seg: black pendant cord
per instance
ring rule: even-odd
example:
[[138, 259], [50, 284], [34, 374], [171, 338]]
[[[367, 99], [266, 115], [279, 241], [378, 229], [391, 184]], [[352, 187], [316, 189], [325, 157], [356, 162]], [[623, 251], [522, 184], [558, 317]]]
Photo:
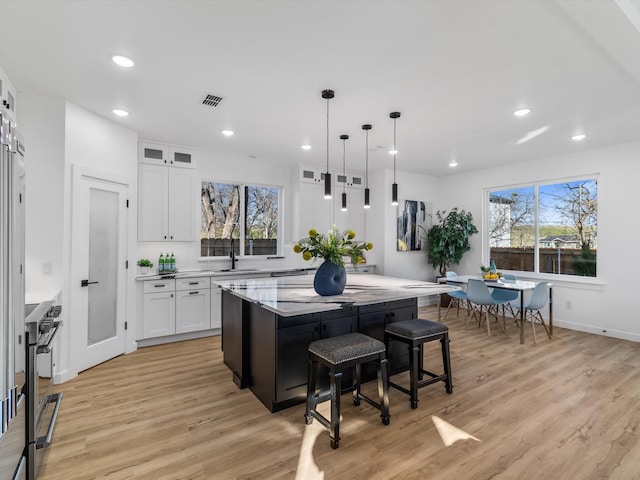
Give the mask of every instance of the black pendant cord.
[[365, 165], [365, 178], [364, 201], [364, 208], [366, 209], [370, 208], [370, 192], [368, 180], [368, 163], [369, 165], [368, 152], [369, 151], [368, 142], [369, 130], [373, 129], [371, 124], [366, 124], [361, 126], [363, 130], [365, 130]]
[[366, 135], [366, 156], [365, 175], [365, 184], [366, 188], [369, 188], [368, 179], [368, 162], [369, 164], [368, 155], [368, 149], [369, 151], [368, 144], [368, 137], [369, 133], [368, 128], [366, 131], [365, 129]]
[[396, 119], [401, 116], [401, 112], [393, 112], [389, 114], [391, 119], [392, 118], [394, 122], [394, 140], [393, 153], [394, 167], [393, 165], [394, 180], [392, 186], [392, 205], [398, 205], [398, 187], [396, 179], [396, 158], [397, 152], [396, 123]]
[[329, 173], [329, 97], [327, 97], [326, 114], [326, 173]]
[[397, 152], [396, 139], [396, 118], [394, 118], [394, 156], [393, 154], [394, 162], [394, 183], [398, 183], [396, 181], [396, 156]]
[[347, 135], [340, 135], [340, 138], [343, 142], [343, 191], [341, 197], [341, 211], [347, 211], [347, 202], [346, 185], [347, 181], [346, 172], [346, 140], [350, 137]]
[[327, 132], [326, 145], [326, 164], [327, 170], [325, 174], [324, 189], [324, 199], [332, 199], [331, 189], [332, 191], [331, 182], [331, 175], [329, 172], [329, 100], [335, 97], [334, 90], [324, 90], [321, 97], [327, 100], [326, 113], [326, 128]]

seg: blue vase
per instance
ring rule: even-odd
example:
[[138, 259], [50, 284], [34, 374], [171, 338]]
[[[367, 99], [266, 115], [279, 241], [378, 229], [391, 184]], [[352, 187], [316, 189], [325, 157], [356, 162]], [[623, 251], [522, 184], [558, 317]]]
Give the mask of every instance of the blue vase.
[[314, 280], [314, 288], [317, 293], [322, 296], [341, 295], [346, 285], [346, 272], [344, 267], [339, 266], [326, 259], [316, 272]]

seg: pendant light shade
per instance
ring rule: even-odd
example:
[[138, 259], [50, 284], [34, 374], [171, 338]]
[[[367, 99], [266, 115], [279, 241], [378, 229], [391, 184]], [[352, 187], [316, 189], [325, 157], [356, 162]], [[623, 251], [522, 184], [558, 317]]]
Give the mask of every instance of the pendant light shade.
[[347, 135], [340, 135], [340, 138], [343, 142], [343, 182], [343, 191], [341, 197], [342, 202], [341, 203], [341, 211], [347, 211], [347, 205], [346, 182], [346, 141], [350, 137]]
[[324, 199], [332, 199], [331, 184], [331, 175], [329, 172], [329, 100], [334, 98], [335, 94], [333, 90], [322, 90], [322, 98], [326, 99], [327, 103], [326, 110], [326, 137], [327, 141], [326, 152], [326, 171], [324, 179]]
[[372, 128], [372, 125], [366, 124], [361, 127], [365, 131], [366, 136], [365, 149], [365, 179], [364, 202], [364, 208], [369, 210], [370, 206], [370, 191], [368, 181], [368, 150], [369, 152], [368, 144], [368, 140], [369, 132]]
[[393, 154], [394, 163], [393, 167], [394, 177], [394, 181], [392, 185], [392, 200], [391, 205], [395, 206], [398, 205], [398, 186], [396, 180], [396, 157], [397, 153], [396, 134], [396, 120], [401, 116], [401, 112], [391, 112], [389, 116], [393, 119], [394, 125], [394, 131]]

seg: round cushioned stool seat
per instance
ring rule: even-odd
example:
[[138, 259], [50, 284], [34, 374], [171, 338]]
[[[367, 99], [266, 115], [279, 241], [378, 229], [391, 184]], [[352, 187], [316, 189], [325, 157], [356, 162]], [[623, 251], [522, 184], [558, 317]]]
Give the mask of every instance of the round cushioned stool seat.
[[413, 340], [417, 340], [429, 337], [433, 335], [441, 334], [448, 331], [448, 327], [441, 323], [423, 319], [414, 319], [387, 324], [386, 331], [400, 337]]
[[361, 358], [379, 354], [385, 351], [385, 343], [360, 333], [351, 333], [349, 334], [327, 338], [315, 341], [310, 344], [308, 351], [332, 365], [338, 365], [354, 361]]

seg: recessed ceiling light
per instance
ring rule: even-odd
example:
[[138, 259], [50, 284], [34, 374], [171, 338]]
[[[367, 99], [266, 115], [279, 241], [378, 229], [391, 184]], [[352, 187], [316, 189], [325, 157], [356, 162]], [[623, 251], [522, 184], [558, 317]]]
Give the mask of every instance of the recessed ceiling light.
[[134, 61], [127, 57], [118, 55], [115, 55], [111, 57], [111, 58], [113, 62], [122, 67], [129, 68], [134, 66], [135, 65]]
[[454, 167], [458, 166], [458, 163], [456, 159], [451, 159], [450, 163], [449, 161], [449, 165], [450, 167]]
[[230, 130], [223, 130], [221, 133], [225, 136], [229, 137], [230, 136], [234, 135], [234, 132]]
[[514, 115], [515, 116], [520, 117], [525, 116], [530, 113], [531, 109], [527, 108], [524, 108], [517, 110], [513, 113]]
[[304, 150], [309, 150], [311, 149], [311, 145], [305, 144], [300, 147]]
[[129, 115], [129, 112], [125, 110], [121, 109], [113, 109], [112, 112], [116, 115], [121, 117], [125, 117]]
[[571, 139], [575, 141], [580, 141], [586, 138], [586, 134], [584, 134], [580, 133], [582, 134], [577, 134], [572, 136]]

